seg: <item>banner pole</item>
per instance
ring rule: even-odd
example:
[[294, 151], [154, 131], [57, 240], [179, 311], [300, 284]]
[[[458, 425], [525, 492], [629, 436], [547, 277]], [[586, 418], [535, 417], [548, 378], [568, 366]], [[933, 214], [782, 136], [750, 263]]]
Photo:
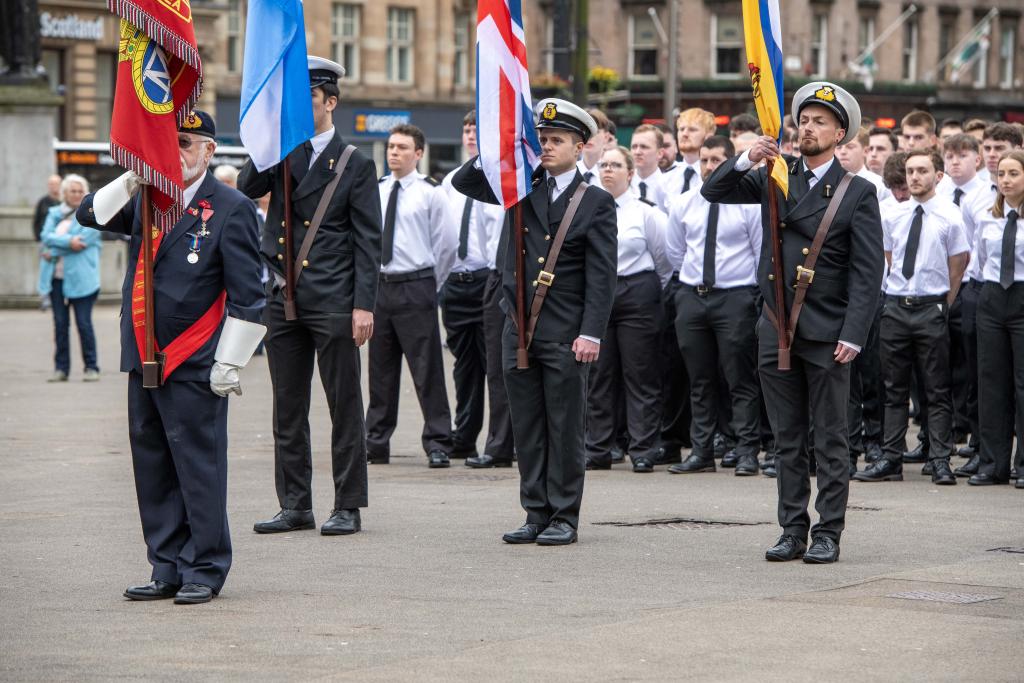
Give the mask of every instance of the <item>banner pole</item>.
[[779, 226], [778, 193], [778, 186], [772, 175], [773, 166], [776, 160], [768, 159], [767, 164], [770, 234], [772, 253], [772, 273], [774, 277], [775, 307], [775, 314], [777, 322], [778, 342], [778, 370], [790, 370], [790, 344], [784, 294], [783, 267], [781, 248], [781, 238]]
[[516, 356], [518, 369], [529, 369], [529, 362], [527, 350], [525, 303], [525, 269], [523, 241], [522, 207], [521, 202], [516, 204], [513, 210], [514, 216], [515, 270], [516, 298], [516, 324], [518, 332], [518, 343]]
[[160, 387], [161, 373], [160, 363], [156, 360], [155, 345], [153, 286], [153, 210], [151, 200], [151, 186], [145, 183], [141, 189], [141, 209], [143, 264], [144, 300], [144, 326], [145, 330], [144, 349], [144, 356], [142, 364], [143, 387], [149, 389]]
[[283, 211], [284, 233], [284, 268], [285, 288], [284, 307], [285, 319], [289, 321], [296, 320], [297, 316], [294, 291], [295, 287], [293, 231], [291, 217], [291, 177], [289, 160], [286, 156], [282, 163], [283, 185]]

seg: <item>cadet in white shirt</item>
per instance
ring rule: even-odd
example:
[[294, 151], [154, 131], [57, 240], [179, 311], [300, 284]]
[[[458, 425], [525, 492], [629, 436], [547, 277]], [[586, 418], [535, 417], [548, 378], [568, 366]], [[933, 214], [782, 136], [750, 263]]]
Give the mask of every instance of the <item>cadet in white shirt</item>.
[[715, 134], [716, 126], [712, 112], [697, 108], [681, 111], [676, 120], [676, 141], [679, 154], [679, 159], [671, 170], [666, 172], [662, 182], [667, 204], [675, 197], [701, 185], [700, 150], [705, 139]]
[[455, 232], [447, 229], [452, 219], [447, 195], [436, 181], [418, 172], [416, 167], [423, 154], [426, 139], [418, 127], [403, 124], [393, 128], [388, 139], [387, 162], [391, 173], [379, 181], [379, 194], [384, 216], [381, 256], [381, 274], [375, 312], [375, 333], [369, 344], [369, 403], [366, 420], [368, 460], [372, 463], [387, 463], [390, 455], [390, 440], [397, 423], [402, 357], [407, 359], [425, 422], [421, 441], [431, 467], [448, 467], [452, 445], [451, 420], [446, 388], [437, 313], [437, 292], [448, 276], [456, 255], [457, 239]]
[[605, 151], [616, 148], [618, 144], [615, 137], [616, 126], [602, 110], [594, 108], [587, 110], [598, 126], [598, 132], [584, 144], [577, 166], [583, 177], [584, 182], [596, 187], [602, 187], [599, 169], [599, 164]]
[[900, 210], [882, 215], [883, 242], [890, 269], [880, 331], [883, 373], [886, 390], [884, 426], [884, 457], [853, 477], [860, 481], [901, 481], [907, 427], [911, 369], [915, 368], [928, 402], [929, 463], [933, 484], [955, 485], [956, 479], [949, 467], [949, 458], [953, 450], [949, 354], [948, 313], [959, 287], [970, 254], [960, 212], [952, 202], [935, 195], [935, 187], [942, 174], [943, 160], [936, 149], [910, 151], [906, 160], [907, 180], [912, 200], [900, 205]]
[[[713, 438], [719, 422], [719, 377], [724, 377], [731, 407], [730, 431], [736, 436], [736, 476], [756, 475], [760, 469], [757, 459], [760, 443], [760, 394], [757, 376], [755, 327], [760, 311], [758, 306], [759, 294], [756, 277], [762, 239], [761, 213], [758, 205], [709, 203], [696, 187], [671, 202], [667, 241], [671, 259], [680, 259], [679, 286], [676, 293], [676, 334], [690, 380], [690, 395], [693, 418], [691, 433], [693, 449], [687, 460], [668, 469], [673, 473], [715, 472]], [[706, 178], [734, 153], [733, 144], [723, 136], [712, 136], [703, 141], [700, 153], [702, 180]]]
[[620, 427], [616, 419], [620, 402], [625, 404], [628, 450], [635, 472], [652, 472], [659, 443], [661, 406], [660, 397], [661, 369], [658, 358], [662, 285], [671, 277], [672, 269], [665, 252], [665, 215], [648, 203], [633, 196], [628, 186], [634, 170], [632, 156], [623, 146], [605, 152], [600, 165], [603, 185], [615, 197], [617, 221], [617, 281], [610, 318], [602, 342], [602, 350], [590, 374], [586, 428], [586, 456], [588, 469], [609, 469], [612, 463], [611, 451]]
[[643, 124], [635, 129], [632, 137], [631, 152], [634, 159], [635, 171], [631, 184], [631, 188], [637, 197], [654, 203], [660, 210], [665, 211], [665, 198], [662, 186], [662, 175], [658, 165], [662, 140], [662, 133], [658, 128], [650, 124]]
[[866, 159], [870, 138], [869, 129], [862, 126], [855, 138], [846, 144], [836, 147], [836, 157], [847, 171], [863, 178], [875, 185], [878, 200], [883, 202], [890, 194], [880, 175], [869, 170], [866, 166]]

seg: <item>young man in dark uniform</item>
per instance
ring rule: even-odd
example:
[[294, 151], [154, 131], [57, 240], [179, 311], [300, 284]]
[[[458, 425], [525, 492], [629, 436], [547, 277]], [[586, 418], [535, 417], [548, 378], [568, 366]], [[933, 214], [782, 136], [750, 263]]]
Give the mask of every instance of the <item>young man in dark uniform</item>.
[[[507, 212], [499, 255], [503, 278], [504, 303], [509, 316], [504, 332], [504, 369], [521, 480], [520, 498], [527, 515], [526, 525], [503, 536], [505, 542], [562, 545], [576, 542], [585, 470], [584, 444], [588, 365], [597, 359], [611, 309], [616, 282], [617, 239], [616, 212], [611, 194], [594, 187], [586, 187], [578, 198], [578, 208], [569, 225], [560, 254], [552, 253], [551, 246], [558, 241], [559, 226], [583, 180], [575, 163], [584, 143], [598, 131], [595, 121], [582, 109], [564, 100], [548, 99], [536, 105], [542, 154], [529, 197], [521, 201], [526, 305], [523, 317], [529, 327], [535, 291], [545, 295], [528, 350], [529, 368], [517, 368], [518, 335], [524, 332], [515, 328], [516, 266], [514, 208]], [[458, 191], [479, 201], [498, 203], [476, 158], [457, 171], [452, 184]], [[556, 266], [547, 262], [558, 255]]]

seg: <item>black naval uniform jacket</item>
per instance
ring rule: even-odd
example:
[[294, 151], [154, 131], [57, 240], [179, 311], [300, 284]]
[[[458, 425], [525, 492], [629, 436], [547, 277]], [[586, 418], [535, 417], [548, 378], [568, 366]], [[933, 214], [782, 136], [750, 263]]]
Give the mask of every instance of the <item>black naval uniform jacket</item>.
[[[535, 331], [534, 340], [570, 344], [581, 335], [602, 339], [611, 311], [617, 278], [617, 227], [614, 200], [606, 191], [592, 185], [587, 188], [569, 229], [555, 268], [553, 285], [549, 289]], [[534, 174], [532, 191], [522, 203], [523, 241], [525, 252], [526, 310], [524, 317], [528, 319], [538, 275], [546, 266], [544, 262], [570, 199], [583, 177], [578, 171], [568, 186], [549, 208], [544, 168], [539, 168]], [[503, 309], [515, 320], [515, 269], [514, 208], [506, 211], [497, 257], [498, 266], [502, 273]], [[463, 194], [476, 200], [492, 204], [501, 204], [493, 193], [483, 171], [475, 167], [476, 157], [462, 166], [452, 178], [452, 186]]]
[[[884, 266], [881, 224], [875, 186], [868, 181], [855, 175], [839, 208], [816, 262], [814, 279], [808, 289], [795, 335], [808, 341], [836, 343], [840, 340], [863, 347], [877, 307]], [[810, 247], [829, 202], [827, 188], [834, 192], [845, 172], [837, 159], [833, 158], [832, 166], [810, 190], [803, 175], [803, 164], [799, 159], [779, 160], [789, 163], [789, 199], [778, 192], [778, 201], [783, 264], [785, 309], [790, 312], [795, 291], [796, 269], [806, 258], [805, 249]], [[745, 172], [734, 170], [737, 156], [720, 165], [702, 186], [701, 193], [710, 202], [742, 204], [761, 204], [764, 235], [757, 277], [760, 290], [769, 309], [774, 310], [775, 282], [769, 279], [772, 263], [766, 169], [762, 167]]]
[[[261, 285], [262, 270], [258, 250], [258, 220], [253, 202], [217, 179], [208, 171], [188, 208], [196, 213], [187, 211], [162, 240], [153, 262], [154, 330], [158, 348], [165, 347], [203, 316], [223, 291], [227, 291], [226, 312], [228, 316], [258, 323], [266, 300]], [[134, 332], [130, 303], [142, 238], [138, 195], [105, 225], [98, 227], [93, 212], [93, 197], [90, 193], [83, 200], [75, 216], [82, 225], [130, 235], [129, 254], [123, 286], [120, 324], [122, 372], [141, 372], [141, 362]], [[220, 333], [219, 329], [206, 343], [171, 373], [167, 381], [208, 382]], [[200, 242], [196, 264], [188, 261], [192, 238], [201, 228], [199, 201], [207, 201], [213, 213], [207, 223], [208, 236]]]
[[[375, 306], [381, 254], [381, 211], [374, 163], [357, 150], [353, 153], [334, 193], [295, 286], [297, 309], [326, 313], [350, 313], [355, 308], [372, 311]], [[310, 168], [309, 155], [303, 146], [296, 147], [288, 156], [291, 173], [291, 216], [293, 235], [293, 259], [297, 255], [325, 187], [333, 179], [332, 160], [335, 169], [346, 145], [337, 132]], [[281, 163], [259, 173], [250, 159], [238, 177], [238, 189], [254, 200], [271, 191], [271, 197], [261, 241], [260, 249], [270, 269], [284, 278], [284, 189]], [[284, 302], [283, 290], [272, 277], [267, 286], [268, 301]]]

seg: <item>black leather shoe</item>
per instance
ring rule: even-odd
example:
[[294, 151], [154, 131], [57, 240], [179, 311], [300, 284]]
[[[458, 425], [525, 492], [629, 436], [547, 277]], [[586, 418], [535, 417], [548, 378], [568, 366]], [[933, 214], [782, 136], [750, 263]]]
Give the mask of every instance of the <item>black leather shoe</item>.
[[649, 473], [654, 471], [654, 465], [652, 459], [645, 457], [631, 457], [633, 473]]
[[182, 586], [174, 597], [174, 604], [200, 604], [210, 602], [214, 596], [213, 588], [202, 584], [194, 583], [189, 583]]
[[729, 449], [723, 456], [720, 463], [722, 468], [735, 468], [740, 459], [739, 455], [735, 449]]
[[959, 477], [969, 477], [978, 473], [980, 465], [980, 455], [976, 454], [971, 456], [968, 462], [954, 470], [954, 474]]
[[179, 585], [169, 583], [157, 580], [153, 580], [147, 584], [128, 587], [123, 594], [125, 598], [136, 601], [147, 601], [173, 598], [180, 588]]
[[303, 510], [283, 509], [271, 519], [259, 522], [254, 525], [254, 531], [259, 534], [278, 533], [312, 529], [316, 528], [312, 510]]
[[369, 464], [389, 464], [389, 453], [375, 453], [367, 452], [367, 460]]
[[933, 461], [929, 461], [929, 462], [925, 464], [922, 468], [921, 473], [922, 476], [930, 476], [934, 473], [933, 465]]
[[697, 455], [691, 454], [684, 462], [670, 466], [667, 471], [672, 474], [706, 472], [716, 472], [716, 466], [713, 459], [706, 460]]
[[941, 458], [928, 462], [932, 469], [931, 476], [933, 484], [940, 485], [956, 485], [956, 478], [951, 470], [948, 459]]
[[794, 560], [803, 557], [807, 549], [806, 543], [802, 540], [792, 535], [784, 534], [778, 539], [777, 543], [766, 551], [765, 557], [766, 561], [781, 562]]
[[768, 454], [760, 464], [761, 471], [762, 475], [771, 478], [777, 478], [776, 457], [772, 451], [769, 451]]
[[624, 450], [617, 446], [613, 446], [610, 451], [611, 463], [620, 463], [625, 461], [626, 454]]
[[922, 442], [917, 445], [913, 450], [905, 452], [903, 455], [902, 460], [904, 464], [910, 464], [923, 463], [927, 462], [929, 450], [927, 446]]
[[856, 473], [852, 478], [858, 481], [870, 482], [889, 481], [903, 481], [902, 467], [902, 463], [883, 458], [870, 466], [863, 471]]
[[571, 525], [563, 521], [557, 520], [551, 524], [542, 532], [536, 537], [536, 543], [543, 546], [566, 545], [577, 542], [577, 532]]
[[612, 459], [603, 459], [589, 458], [589, 457], [585, 459], [585, 470], [610, 470], [612, 466]]
[[840, 551], [838, 543], [829, 537], [823, 536], [818, 536], [813, 538], [811, 546], [806, 552], [803, 557], [803, 562], [811, 564], [827, 564], [836, 562], [839, 557]]
[[665, 447], [660, 447], [654, 457], [653, 462], [654, 465], [668, 465], [682, 462], [681, 453], [679, 448], [666, 449]]
[[353, 534], [361, 530], [361, 520], [359, 508], [354, 509], [340, 510], [332, 511], [330, 518], [321, 526], [321, 534], [326, 536], [333, 535], [346, 535]]
[[428, 453], [428, 468], [446, 468], [450, 467], [450, 460], [448, 454], [440, 450], [433, 450]]
[[543, 525], [532, 523], [527, 523], [515, 531], [505, 533], [502, 537], [503, 541], [510, 544], [522, 544], [533, 543], [544, 529]]
[[969, 444], [957, 449], [957, 456], [965, 458], [971, 458], [977, 455], [977, 449]]
[[1024, 489], [1024, 478], [1018, 478], [1015, 483], [1014, 488], [1019, 489]]
[[1009, 481], [1001, 481], [990, 475], [985, 473], [978, 473], [971, 476], [968, 480], [968, 484], [974, 486], [986, 486], [1007, 484]]
[[466, 458], [465, 465], [472, 468], [493, 468], [512, 467], [512, 459], [499, 459], [487, 454], [484, 454], [479, 456]]
[[730, 447], [724, 435], [720, 432], [716, 432], [713, 437], [713, 453], [715, 459], [722, 459]]
[[759, 471], [759, 467], [757, 459], [753, 453], [740, 456], [735, 466], [734, 476], [756, 476]]
[[864, 458], [865, 462], [869, 464], [876, 462], [884, 457], [881, 446], [875, 442], [870, 442], [866, 444]]

